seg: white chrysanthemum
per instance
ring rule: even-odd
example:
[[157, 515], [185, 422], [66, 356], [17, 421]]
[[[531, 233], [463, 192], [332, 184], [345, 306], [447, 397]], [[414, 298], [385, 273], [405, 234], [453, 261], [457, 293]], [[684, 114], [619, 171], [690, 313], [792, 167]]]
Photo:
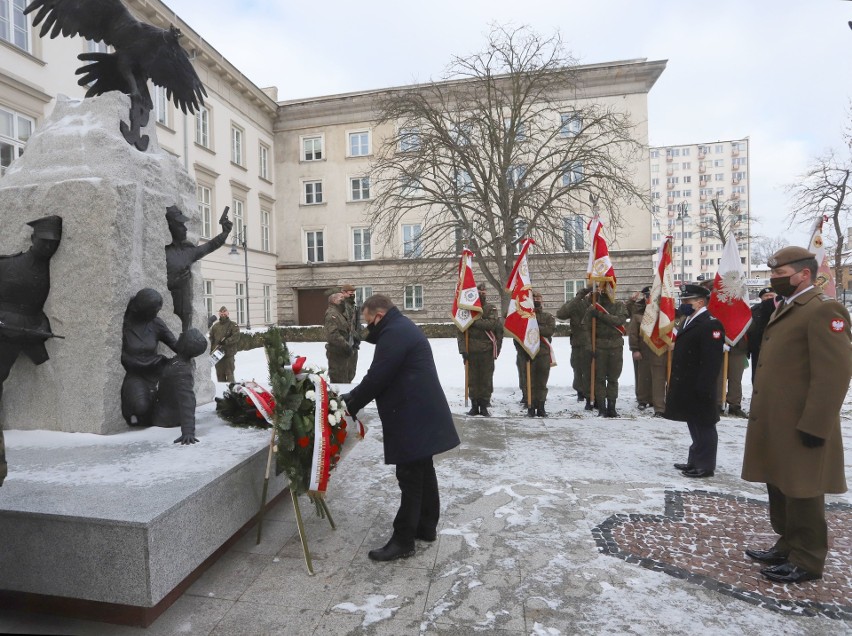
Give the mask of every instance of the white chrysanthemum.
[[330, 412], [331, 411], [338, 411], [338, 404], [336, 400], [330, 400], [329, 405]]
[[306, 392], [305, 397], [310, 400], [314, 400], [316, 396], [316, 395], [315, 391], [311, 390], [310, 390]]
[[327, 419], [330, 425], [333, 426], [337, 423], [337, 419], [335, 415], [333, 414], [329, 414]]

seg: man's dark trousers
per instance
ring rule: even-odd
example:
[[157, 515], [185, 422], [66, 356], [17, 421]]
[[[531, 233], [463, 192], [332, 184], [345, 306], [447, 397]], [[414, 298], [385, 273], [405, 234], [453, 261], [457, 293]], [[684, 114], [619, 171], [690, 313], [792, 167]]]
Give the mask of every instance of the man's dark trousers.
[[689, 449], [688, 464], [700, 470], [715, 471], [718, 440], [718, 434], [715, 422], [686, 420], [692, 443]]
[[401, 503], [393, 524], [394, 531], [393, 538], [406, 548], [413, 547], [415, 536], [431, 536], [435, 534], [440, 512], [440, 504], [437, 480], [432, 456], [420, 460], [396, 465], [396, 474], [401, 492]]

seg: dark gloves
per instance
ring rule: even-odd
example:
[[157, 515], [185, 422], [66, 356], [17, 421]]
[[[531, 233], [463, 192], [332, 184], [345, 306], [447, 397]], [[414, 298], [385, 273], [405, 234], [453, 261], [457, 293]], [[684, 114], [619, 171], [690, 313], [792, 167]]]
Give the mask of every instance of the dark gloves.
[[358, 351], [360, 346], [360, 342], [359, 341], [355, 341], [352, 346], [352, 349], [353, 353]]
[[351, 398], [351, 393], [346, 393], [339, 395], [339, 399], [343, 402], [346, 410], [351, 416], [355, 417], [358, 412], [349, 407], [349, 402]]
[[468, 353], [464, 352], [460, 352], [462, 353], [460, 354], [464, 362], [468, 360]]
[[823, 446], [825, 443], [825, 439], [818, 437], [802, 431], [799, 431], [799, 435], [803, 445], [809, 448], [815, 448]]

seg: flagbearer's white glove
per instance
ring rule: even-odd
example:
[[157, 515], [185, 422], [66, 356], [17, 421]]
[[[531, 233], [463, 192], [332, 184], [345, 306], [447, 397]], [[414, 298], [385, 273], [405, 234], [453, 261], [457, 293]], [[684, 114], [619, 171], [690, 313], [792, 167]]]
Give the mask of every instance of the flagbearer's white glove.
[[723, 352], [729, 352], [731, 347], [726, 343], [723, 346]]

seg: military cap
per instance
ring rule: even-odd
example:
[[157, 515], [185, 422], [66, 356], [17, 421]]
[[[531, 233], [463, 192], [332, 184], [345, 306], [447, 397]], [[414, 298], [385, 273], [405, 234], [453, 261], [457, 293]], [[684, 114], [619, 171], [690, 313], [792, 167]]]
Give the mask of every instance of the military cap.
[[480, 291], [485, 291], [486, 289], [486, 284], [484, 283], [479, 283], [481, 284], [477, 285], [477, 289]]
[[680, 296], [683, 299], [687, 299], [700, 298], [705, 299], [709, 298], [711, 294], [710, 290], [699, 285], [689, 284], [684, 286]]
[[771, 293], [775, 293], [772, 287], [765, 287], [758, 292], [758, 297], [761, 298], [766, 294]]
[[62, 233], [62, 218], [56, 215], [52, 215], [26, 223], [34, 229], [31, 237], [55, 240], [60, 240]]
[[228, 310], [226, 306], [222, 306], [221, 308], [220, 306], [219, 312], [228, 312]]
[[340, 290], [344, 292], [350, 292], [355, 291], [355, 287], [353, 285], [349, 284], [345, 284], [341, 285]]
[[641, 292], [643, 295], [647, 295], [650, 294], [651, 288], [650, 286], [645, 286], [647, 287], [642, 288]]
[[166, 210], [166, 218], [168, 223], [177, 222], [185, 222], [189, 221], [189, 218], [185, 216], [183, 212], [176, 206], [169, 206]]
[[798, 246], [788, 246], [776, 252], [766, 263], [772, 268], [776, 268], [796, 262], [806, 260], [813, 259], [817, 256], [806, 249]]

